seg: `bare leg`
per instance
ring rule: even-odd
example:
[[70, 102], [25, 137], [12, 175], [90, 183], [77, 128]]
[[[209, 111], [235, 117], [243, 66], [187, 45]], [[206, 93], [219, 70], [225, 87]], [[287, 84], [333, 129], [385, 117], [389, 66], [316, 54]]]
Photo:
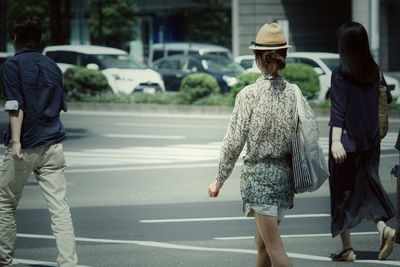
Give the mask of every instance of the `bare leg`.
[[344, 231], [340, 234], [342, 245], [342, 249], [344, 250], [352, 247], [351, 242], [351, 232], [350, 230], [346, 230]]
[[284, 249], [283, 244], [279, 231], [277, 218], [272, 216], [265, 216], [255, 213], [255, 220], [257, 225], [257, 229], [260, 234], [263, 241], [266, 246], [268, 254], [270, 258], [271, 262], [274, 267], [292, 267], [290, 260], [286, 253]]
[[266, 246], [258, 230], [256, 230], [255, 241], [256, 242], [258, 255], [257, 260], [257, 267], [272, 267], [270, 259], [266, 249]]

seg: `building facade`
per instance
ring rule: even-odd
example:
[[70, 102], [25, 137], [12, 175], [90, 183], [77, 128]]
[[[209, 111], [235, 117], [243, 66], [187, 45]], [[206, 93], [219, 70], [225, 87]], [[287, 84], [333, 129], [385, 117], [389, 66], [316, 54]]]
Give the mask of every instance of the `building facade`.
[[[231, 41], [231, 45], [227, 45], [232, 51], [235, 56], [249, 54], [248, 45], [255, 37], [259, 28], [266, 22], [277, 22], [285, 28], [288, 40], [292, 46], [291, 51], [337, 52], [337, 30], [343, 23], [353, 20], [362, 23], [368, 31], [372, 50], [382, 69], [386, 71], [400, 71], [400, 7], [400, 0], [394, 0], [235, 0], [135, 0], [139, 13], [140, 23], [136, 29], [139, 38], [132, 42], [128, 49], [139, 58], [147, 56], [147, 52], [152, 44], [162, 42], [191, 41], [187, 36], [188, 30], [184, 22], [184, 13], [189, 9], [201, 8], [211, 3], [218, 3], [228, 10], [227, 15], [230, 25], [226, 25], [226, 35]], [[69, 0], [60, 0], [63, 11], [51, 21], [55, 22], [61, 19], [70, 21], [67, 28], [64, 21], [63, 28], [67, 33], [60, 42], [75, 44], [87, 44], [91, 42], [86, 21], [90, 8], [87, 1]], [[0, 51], [7, 50], [5, 30], [6, 24], [7, 0], [0, 0]]]
[[337, 31], [342, 24], [349, 21], [357, 21], [363, 24], [367, 30], [369, 35], [371, 48], [382, 69], [386, 71], [400, 71], [400, 19], [400, 1], [395, 0], [271, 0], [232, 0], [232, 50], [234, 55], [249, 54], [249, 42], [253, 40], [259, 28], [265, 23], [277, 22], [283, 26], [287, 33], [287, 37], [292, 46], [291, 51], [312, 52], [337, 52]]

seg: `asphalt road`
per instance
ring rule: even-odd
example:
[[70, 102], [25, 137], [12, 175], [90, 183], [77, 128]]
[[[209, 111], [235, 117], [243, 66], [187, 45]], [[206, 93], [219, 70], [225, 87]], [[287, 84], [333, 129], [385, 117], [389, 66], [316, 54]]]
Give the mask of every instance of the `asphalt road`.
[[[208, 199], [207, 186], [214, 178], [218, 161], [219, 147], [229, 119], [228, 115], [152, 114], [126, 112], [72, 111], [62, 115], [69, 139], [64, 145], [68, 168], [66, 172], [68, 184], [68, 195], [74, 221], [80, 265], [88, 266], [230, 266], [234, 267], [255, 266], [254, 221], [243, 217], [239, 192], [240, 161], [217, 199]], [[281, 232], [286, 249], [295, 266], [400, 266], [400, 251], [398, 245], [388, 261], [376, 261], [379, 238], [373, 223], [366, 221], [354, 229], [353, 244], [357, 252], [357, 261], [353, 263], [332, 263], [328, 256], [340, 248], [340, 240], [330, 238], [329, 196], [328, 187], [326, 183], [318, 192], [296, 195], [295, 208], [289, 211], [281, 226]], [[15, 256], [16, 266], [54, 266], [57, 253], [51, 232], [49, 215], [35, 179], [32, 177], [25, 188], [17, 214], [18, 240]], [[400, 126], [400, 119], [392, 119], [389, 134], [382, 144], [381, 167], [381, 181], [394, 200], [394, 188], [389, 173], [390, 169], [398, 160], [398, 152], [393, 148], [397, 130]], [[321, 143], [327, 152], [327, 118], [320, 117]], [[3, 130], [7, 121], [5, 114], [0, 114], [0, 125]]]

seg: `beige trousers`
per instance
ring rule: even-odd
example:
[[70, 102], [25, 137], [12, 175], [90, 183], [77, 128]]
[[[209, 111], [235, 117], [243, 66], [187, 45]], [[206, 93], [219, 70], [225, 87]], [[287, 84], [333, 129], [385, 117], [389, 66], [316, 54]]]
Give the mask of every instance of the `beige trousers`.
[[11, 266], [16, 243], [16, 229], [15, 214], [25, 183], [32, 172], [38, 181], [49, 210], [51, 217], [51, 225], [53, 233], [55, 237], [59, 254], [57, 260], [58, 265], [62, 267], [73, 267], [77, 266], [77, 258], [74, 231], [69, 206], [66, 199], [66, 183], [64, 175], [65, 162], [62, 144], [56, 144], [48, 146], [48, 145], [22, 151], [24, 160], [18, 161], [12, 158], [10, 147], [7, 150], [1, 167], [0, 180], [0, 266]]

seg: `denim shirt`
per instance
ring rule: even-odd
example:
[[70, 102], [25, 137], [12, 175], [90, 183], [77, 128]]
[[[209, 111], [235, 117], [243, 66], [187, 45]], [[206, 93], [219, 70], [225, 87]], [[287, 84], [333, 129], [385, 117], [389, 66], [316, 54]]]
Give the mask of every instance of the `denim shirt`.
[[[62, 73], [58, 66], [49, 58], [41, 54], [39, 50], [23, 48], [3, 64], [4, 91], [6, 100], [4, 110], [11, 111], [23, 110], [24, 115], [21, 132], [21, 145], [23, 149], [32, 148], [43, 145], [59, 143], [66, 138], [66, 133], [60, 119], [60, 110], [68, 111], [63, 95], [62, 78]], [[4, 134], [5, 145], [9, 144], [11, 137], [11, 129], [10, 124]]]

